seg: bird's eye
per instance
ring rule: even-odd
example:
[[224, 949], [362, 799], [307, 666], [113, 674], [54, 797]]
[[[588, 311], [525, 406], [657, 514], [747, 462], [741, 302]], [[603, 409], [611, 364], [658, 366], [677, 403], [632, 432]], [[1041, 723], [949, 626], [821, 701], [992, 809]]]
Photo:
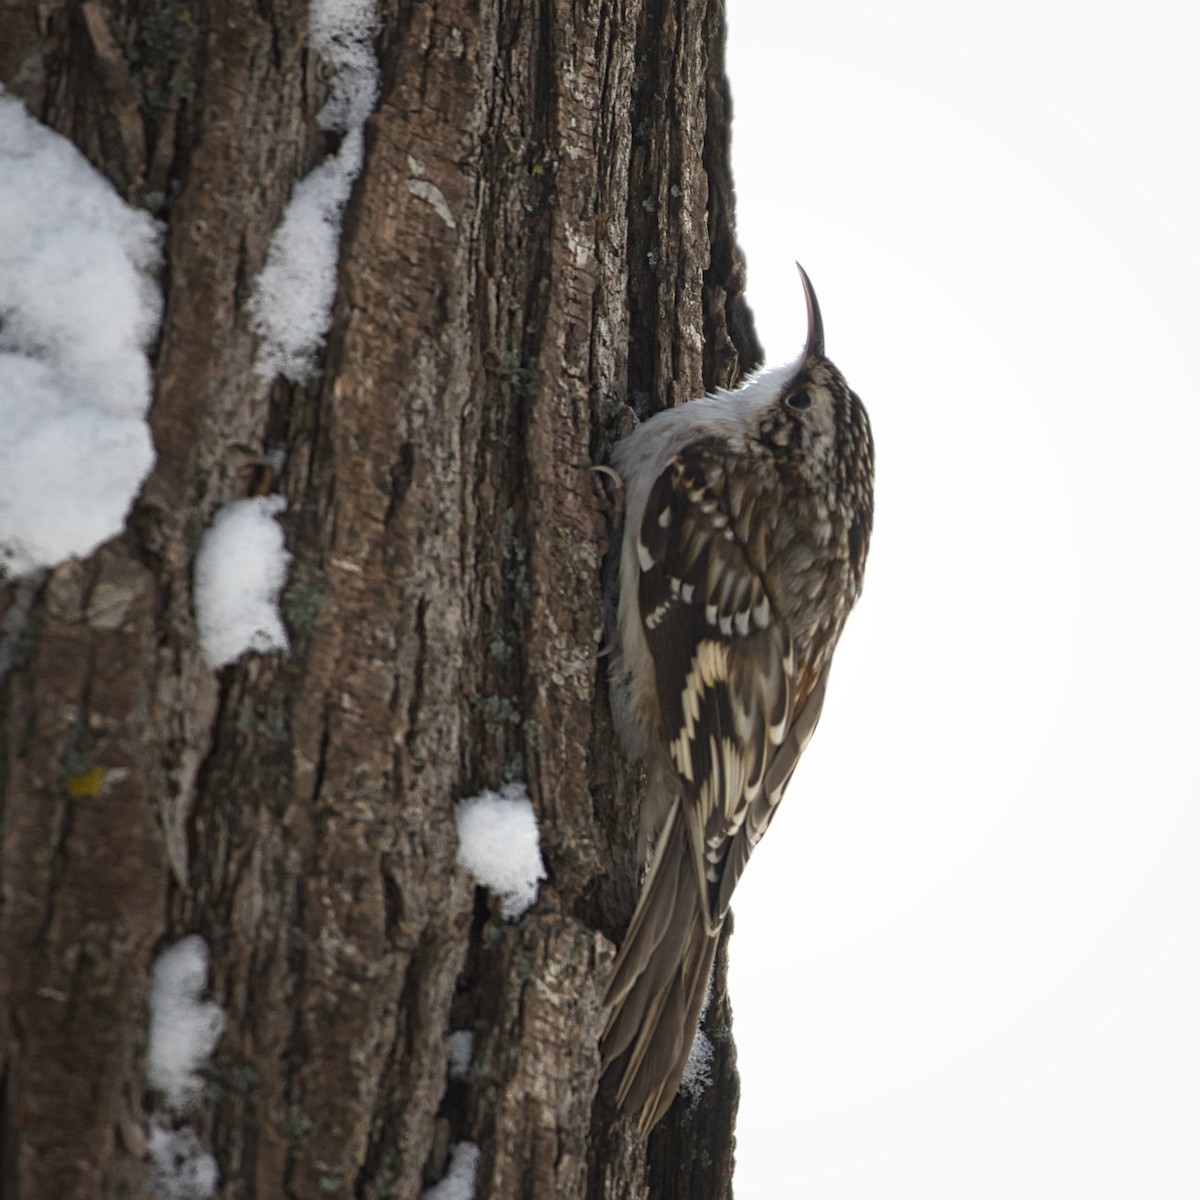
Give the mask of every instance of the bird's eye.
[[802, 411], [810, 408], [812, 402], [810, 397], [805, 390], [799, 390], [785, 397], [784, 404], [793, 411]]

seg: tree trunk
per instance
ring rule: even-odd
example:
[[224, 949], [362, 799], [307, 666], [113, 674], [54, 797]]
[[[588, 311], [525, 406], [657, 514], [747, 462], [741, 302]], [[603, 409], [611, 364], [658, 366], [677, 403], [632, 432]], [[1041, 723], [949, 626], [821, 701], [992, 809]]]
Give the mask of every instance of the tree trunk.
[[[695, 1100], [682, 1096], [645, 1148], [597, 1078], [605, 976], [636, 899], [638, 776], [613, 743], [602, 654], [608, 526], [602, 492], [587, 469], [640, 416], [733, 381], [758, 359], [734, 236], [721, 4], [667, 0], [619, 3], [381, 3], [375, 44], [382, 84], [342, 229], [334, 318], [315, 374], [300, 385], [258, 376], [248, 298], [293, 187], [339, 140], [317, 128], [328, 73], [306, 40], [306, 3], [7, 0], [0, 12], [0, 79], [38, 119], [71, 139], [127, 200], [166, 221], [163, 328], [153, 351], [155, 464], [118, 539], [35, 580], [0, 582], [12, 663], [0, 685], [0, 1046], [4, 1046], [0, 1195], [61, 1200], [153, 1196], [145, 1155], [149, 1117], [169, 1121], [144, 1079], [151, 963], [188, 932], [207, 940], [211, 996], [226, 1014], [201, 1105], [187, 1120], [219, 1162], [221, 1197], [415, 1197], [443, 1176], [453, 1142], [479, 1145], [478, 1197], [724, 1196], [729, 1193], [737, 1090], [722, 953], [706, 1028], [716, 1047], [713, 1084]], [[211, 670], [200, 652], [192, 595], [193, 561], [203, 532], [224, 502], [268, 489], [283, 495], [291, 567], [281, 604], [291, 648]], [[455, 801], [514, 778], [528, 783], [549, 876], [534, 907], [513, 923], [456, 863]], [[448, 1035], [467, 1028], [476, 1035], [468, 1079], [447, 1082]]]

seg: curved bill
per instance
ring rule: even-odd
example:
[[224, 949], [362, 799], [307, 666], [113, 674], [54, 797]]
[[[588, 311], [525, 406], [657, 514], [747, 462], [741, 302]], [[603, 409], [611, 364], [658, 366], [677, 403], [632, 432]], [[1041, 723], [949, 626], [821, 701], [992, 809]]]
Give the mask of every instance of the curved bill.
[[805, 359], [813, 355], [823, 357], [825, 348], [823, 325], [820, 309], [815, 293], [808, 276], [803, 267], [797, 261], [796, 265], [801, 277], [806, 303], [808, 326], [808, 332], [804, 355]]

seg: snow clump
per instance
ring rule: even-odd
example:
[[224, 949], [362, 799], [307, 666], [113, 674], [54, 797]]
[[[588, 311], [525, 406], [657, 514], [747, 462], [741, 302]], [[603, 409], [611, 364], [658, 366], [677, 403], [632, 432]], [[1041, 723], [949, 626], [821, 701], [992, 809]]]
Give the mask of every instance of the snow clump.
[[458, 863], [501, 899], [501, 913], [508, 920], [515, 920], [527, 910], [537, 898], [539, 881], [548, 877], [540, 851], [537, 821], [525, 784], [509, 782], [498, 793], [487, 791], [476, 797], [461, 801], [457, 806], [457, 820], [460, 843]]
[[286, 507], [285, 498], [275, 495], [232, 501], [221, 508], [201, 540], [194, 566], [194, 600], [202, 653], [214, 670], [233, 662], [248, 651], [261, 653], [289, 649], [287, 634], [277, 604], [291, 558], [284, 544], [284, 532], [274, 517]]
[[160, 261], [160, 227], [147, 213], [127, 206], [111, 185], [70, 142], [29, 116], [20, 102], [0, 88], [0, 575], [22, 576], [89, 553], [122, 531], [131, 503], [156, 460], [146, 417], [153, 383], [146, 352], [159, 327], [163, 300], [152, 273]]
[[340, 147], [297, 184], [269, 245], [265, 265], [256, 280], [250, 302], [251, 324], [261, 340], [255, 364], [255, 371], [267, 381], [280, 374], [298, 384], [306, 379], [330, 326], [337, 285], [337, 269], [344, 209], [363, 164], [363, 129], [379, 95], [379, 68], [371, 40], [379, 23], [375, 0], [310, 0], [308, 42], [329, 69], [329, 98], [318, 115], [317, 123], [324, 131], [345, 135]]
[[147, 1058], [147, 1078], [153, 1088], [163, 1093], [168, 1107], [175, 1113], [183, 1113], [194, 1107], [201, 1094], [203, 1081], [198, 1072], [213, 1051], [224, 1029], [224, 1016], [218, 1004], [200, 999], [207, 985], [208, 951], [204, 939], [197, 934], [182, 939], [161, 953], [153, 965], [151, 977], [149, 1039]]
[[451, 1149], [451, 1160], [446, 1174], [439, 1183], [423, 1192], [421, 1200], [474, 1200], [476, 1175], [480, 1156], [480, 1149], [469, 1141], [460, 1141]]

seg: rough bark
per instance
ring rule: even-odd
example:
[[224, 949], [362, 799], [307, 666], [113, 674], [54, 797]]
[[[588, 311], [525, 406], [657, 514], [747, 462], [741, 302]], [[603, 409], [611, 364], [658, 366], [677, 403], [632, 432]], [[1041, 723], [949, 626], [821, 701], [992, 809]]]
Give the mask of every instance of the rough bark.
[[[734, 379], [757, 358], [734, 237], [720, 3], [381, 3], [382, 90], [344, 227], [336, 311], [318, 375], [304, 387], [259, 382], [245, 301], [294, 182], [330, 148], [313, 121], [323, 97], [322, 68], [305, 44], [307, 4], [8, 1], [0, 10], [0, 78], [39, 119], [71, 138], [124, 195], [167, 222], [164, 326], [154, 355], [156, 464], [119, 539], [31, 584], [0, 584], [14, 661], [0, 685], [0, 1040], [0, 1194], [13, 1198], [146, 1196], [146, 1004], [150, 965], [160, 949], [188, 931], [208, 940], [213, 995], [228, 1016], [196, 1127], [219, 1158], [223, 1197], [414, 1197], [444, 1172], [449, 1144], [464, 1137], [480, 1145], [479, 1197], [726, 1196], [737, 1090], [722, 958], [707, 1027], [717, 1047], [714, 1088], [675, 1107], [645, 1150], [597, 1082], [603, 979], [635, 900], [637, 775], [615, 748], [604, 683], [606, 505], [587, 467], [640, 415]], [[283, 493], [292, 569], [282, 603], [292, 650], [211, 672], [200, 656], [189, 588], [197, 542], [219, 504], [265, 486]], [[455, 800], [515, 776], [530, 785], [550, 877], [529, 915], [507, 924], [456, 863]], [[470, 1081], [447, 1085], [447, 1034], [468, 1027], [477, 1034]], [[277, 477], [260, 466], [269, 446], [287, 450]]]

